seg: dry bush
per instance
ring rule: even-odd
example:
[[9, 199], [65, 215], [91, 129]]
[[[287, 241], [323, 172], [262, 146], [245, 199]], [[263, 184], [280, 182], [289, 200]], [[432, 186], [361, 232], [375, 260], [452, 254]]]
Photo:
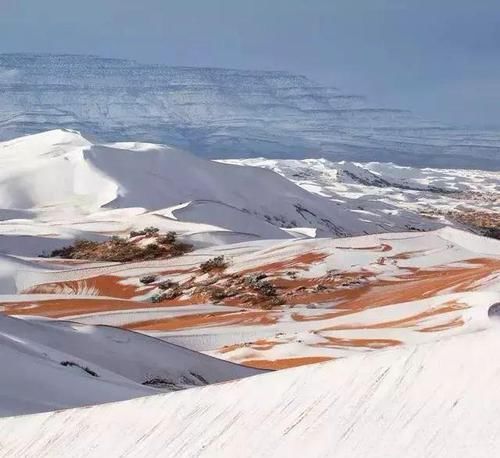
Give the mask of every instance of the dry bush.
[[158, 288], [161, 290], [165, 290], [178, 287], [180, 283], [169, 280], [165, 280], [158, 284]]
[[[101, 242], [97, 242], [86, 240], [78, 240], [72, 245], [55, 250], [50, 253], [49, 257], [59, 257], [69, 259], [74, 259], [96, 261], [115, 262], [148, 261], [148, 260], [163, 259], [180, 256], [192, 250], [192, 246], [182, 242], [165, 243], [160, 245], [156, 243], [152, 243], [142, 247], [130, 239], [125, 239], [115, 236], [107, 241]], [[154, 228], [147, 228], [152, 233]]]
[[177, 235], [176, 232], [171, 231], [166, 234], [157, 238], [157, 243], [170, 245], [175, 243], [177, 239]]
[[159, 234], [159, 229], [155, 227], [151, 226], [147, 227], [143, 229], [138, 231], [131, 231], [129, 235], [130, 237], [131, 238], [139, 236], [146, 236], [150, 237], [155, 236]]
[[201, 264], [200, 265], [200, 270], [204, 273], [206, 273], [215, 270], [222, 270], [228, 267], [228, 263], [223, 255], [209, 259]]
[[139, 281], [143, 284], [148, 285], [146, 284], [150, 284], [156, 281], [157, 277], [156, 275], [146, 275], [142, 277], [141, 277]]
[[154, 303], [160, 303], [164, 301], [171, 300], [172, 300], [178, 297], [182, 294], [182, 292], [180, 288], [176, 288], [165, 291], [156, 294], [151, 297], [151, 301]]

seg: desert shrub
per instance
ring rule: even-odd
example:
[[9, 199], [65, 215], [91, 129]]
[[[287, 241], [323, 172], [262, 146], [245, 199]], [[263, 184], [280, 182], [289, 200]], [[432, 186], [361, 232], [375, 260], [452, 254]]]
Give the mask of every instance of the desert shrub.
[[151, 302], [154, 303], [159, 303], [166, 299], [165, 298], [164, 293], [155, 293], [151, 298]]
[[162, 247], [155, 243], [153, 243], [146, 245], [143, 249], [143, 253], [142, 258], [143, 260], [147, 260], [156, 259], [161, 257], [165, 257], [169, 254], [167, 250], [163, 247]]
[[227, 297], [226, 293], [224, 289], [219, 287], [212, 287], [210, 291], [210, 299], [214, 301], [218, 301], [222, 300]]
[[159, 228], [151, 226], [147, 227], [143, 229], [138, 231], [131, 231], [129, 235], [131, 238], [139, 236], [149, 236], [149, 237], [157, 235], [159, 232]]
[[100, 243], [88, 240], [77, 239], [73, 245], [54, 250], [50, 253], [49, 257], [59, 257], [71, 259], [78, 259], [78, 253], [83, 252], [87, 252], [95, 249]]
[[145, 235], [150, 236], [151, 236], [155, 235], [159, 233], [159, 228], [151, 226], [144, 228]]
[[141, 283], [147, 285], [152, 283], [156, 281], [157, 277], [158, 276], [152, 275], [146, 275], [142, 277], [139, 280]]
[[[118, 262], [144, 261], [158, 259], [164, 259], [182, 255], [192, 250], [192, 246], [186, 243], [176, 241], [171, 244], [165, 244], [151, 243], [143, 247], [131, 240], [122, 238], [114, 235], [109, 241], [97, 242], [86, 240], [76, 240], [73, 245], [54, 250], [47, 257], [59, 257], [69, 259], [77, 259], [95, 261]], [[150, 233], [154, 233], [157, 228], [146, 228]], [[167, 235], [170, 241], [172, 237]]]
[[192, 251], [192, 245], [182, 242], [174, 242], [176, 243], [172, 244], [169, 250], [171, 256], [181, 256], [188, 252]]
[[161, 303], [161, 302], [174, 299], [181, 295], [181, 290], [177, 288], [173, 289], [172, 289], [155, 294], [151, 297], [151, 301], [154, 303]]
[[182, 389], [170, 380], [157, 377], [154, 378], [150, 379], [149, 379], [143, 382], [142, 381], [142, 385], [149, 386], [160, 389], [167, 389], [171, 391], [176, 391], [180, 389]]
[[490, 228], [488, 228], [484, 229], [483, 234], [484, 236], [500, 240], [500, 228], [494, 227]]
[[178, 283], [170, 280], [166, 280], [158, 284], [158, 288], [161, 290], [165, 290], [178, 287], [179, 285]]
[[216, 269], [224, 269], [228, 267], [228, 264], [223, 255], [209, 259], [201, 264], [200, 265], [200, 270], [205, 273], [209, 272]]
[[170, 245], [175, 243], [177, 239], [177, 235], [175, 231], [170, 231], [166, 234], [162, 236], [161, 236], [157, 239], [157, 243]]
[[64, 361], [60, 362], [60, 364], [65, 367], [77, 367], [83, 370], [90, 375], [94, 377], [99, 377], [99, 375], [94, 371], [89, 368], [90, 367], [83, 366], [75, 362], [71, 361]]
[[119, 236], [115, 235], [111, 237], [110, 242], [113, 244], [118, 245], [122, 245], [127, 243], [127, 240]]
[[275, 286], [270, 283], [270, 282], [266, 280], [262, 280], [256, 283], [254, 288], [260, 292], [262, 294], [266, 296], [276, 296], [276, 290]]
[[48, 257], [52, 257], [71, 258], [72, 254], [73, 254], [74, 248], [73, 246], [67, 246], [51, 251], [48, 255]]
[[[239, 291], [237, 289], [224, 287], [225, 288], [219, 287], [213, 287], [209, 289], [210, 300], [215, 301], [220, 301], [224, 299], [234, 297], [239, 295]], [[200, 292], [205, 292], [206, 290], [202, 288]]]
[[268, 301], [260, 304], [260, 308], [264, 310], [272, 310], [274, 306], [270, 301]]
[[256, 275], [251, 275], [245, 278], [245, 283], [257, 292], [265, 296], [276, 296], [277, 292], [275, 286], [267, 280], [264, 279], [268, 276], [265, 274], [254, 274]]
[[249, 275], [244, 279], [245, 283], [249, 286], [254, 286], [254, 285], [268, 277], [265, 273], [254, 273], [256, 274]]
[[261, 303], [260, 306], [263, 310], [270, 310], [274, 308], [275, 307], [285, 304], [285, 300], [282, 297], [278, 296], [274, 296], [272, 297], [266, 301]]
[[132, 245], [126, 245], [118, 249], [114, 248], [105, 250], [103, 254], [96, 259], [102, 261], [121, 262], [130, 262], [135, 260], [139, 260], [142, 258], [142, 254], [143, 250], [139, 247]]

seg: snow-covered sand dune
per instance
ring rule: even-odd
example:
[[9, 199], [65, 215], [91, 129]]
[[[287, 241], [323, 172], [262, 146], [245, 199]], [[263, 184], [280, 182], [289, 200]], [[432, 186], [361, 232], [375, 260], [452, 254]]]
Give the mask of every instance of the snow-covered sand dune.
[[320, 235], [336, 236], [377, 231], [377, 227], [361, 220], [331, 200], [310, 193], [279, 175], [270, 171], [251, 167], [241, 167], [209, 161], [167, 146], [135, 143], [93, 144], [74, 131], [55, 130], [0, 143], [0, 209], [5, 213], [0, 224], [0, 249], [5, 249], [11, 244], [10, 253], [26, 254], [22, 241], [14, 238], [22, 236], [36, 237], [39, 249], [45, 249], [48, 239], [62, 239], [125, 232], [131, 228], [154, 225], [166, 230], [175, 230], [189, 235], [214, 232], [217, 239], [223, 231], [230, 232], [229, 239], [238, 233], [247, 238], [291, 238], [289, 228], [308, 228]]
[[458, 218], [449, 217], [449, 211], [467, 212], [469, 220], [478, 211], [478, 220], [489, 220], [490, 227], [499, 217], [499, 174], [493, 172], [414, 169], [387, 164], [332, 163], [324, 160], [272, 160], [258, 159], [222, 161], [209, 161], [171, 147], [146, 143], [93, 143], [75, 131], [58, 129], [0, 143], [0, 252], [29, 256], [51, 251], [76, 238], [97, 239], [115, 234], [125, 234], [132, 230], [154, 225], [164, 231], [176, 231], [198, 247], [260, 239], [288, 239], [309, 236], [345, 236], [413, 230], [434, 230], [446, 224], [461, 228], [465, 227]]
[[[456, 229], [462, 225], [448, 218], [430, 219], [423, 215], [425, 204], [439, 211], [474, 205], [484, 213], [495, 211], [499, 175], [492, 173], [408, 169], [389, 164], [329, 163], [325, 161], [235, 161], [235, 165], [206, 160], [167, 146], [139, 143], [101, 143], [88, 140], [75, 131], [55, 130], [0, 143], [0, 253], [0, 341], [0, 410], [0, 415], [24, 414], [136, 398], [132, 401], [42, 415], [0, 420], [0, 456], [59, 456], [70, 449], [73, 455], [168, 456], [293, 456], [306, 443], [311, 456], [424, 456], [470, 456], [469, 444], [475, 444], [475, 456], [494, 456], [497, 451], [495, 412], [499, 398], [494, 393], [499, 371], [489, 353], [500, 341], [487, 313], [500, 302], [500, 241]], [[192, 242], [194, 250], [165, 259], [121, 263], [34, 257], [79, 237], [101, 241], [118, 234], [124, 238], [97, 245], [143, 247], [160, 239], [156, 236], [129, 236], [129, 231], [155, 225], [161, 234], [177, 230], [176, 240]], [[263, 369], [280, 369], [334, 359], [338, 361], [272, 374], [260, 374]], [[156, 397], [158, 390], [171, 391], [186, 388], [191, 390]], [[201, 387], [255, 375], [246, 380]]]
[[[258, 374], [258, 370], [240, 366], [207, 356], [140, 334], [111, 327], [84, 325], [72, 322], [50, 320], [33, 317], [16, 318], [0, 314], [0, 365], [2, 372], [0, 379], [0, 416], [31, 413], [100, 403], [154, 394], [160, 389], [166, 391], [178, 390]], [[4, 451], [0, 446], [0, 455]]]
[[86, 408], [21, 417], [0, 419], [1, 455], [7, 457], [46, 457], [71, 455], [75, 457], [120, 456], [146, 457], [163, 456], [190, 457], [297, 457], [306, 455], [311, 457], [380, 458], [462, 457], [489, 458], [500, 455], [499, 419], [500, 399], [500, 363], [494, 351], [500, 347], [500, 328], [494, 327], [484, 331], [415, 347], [411, 346], [359, 355], [341, 360], [281, 371], [224, 384]]
[[[90, 324], [107, 324], [141, 332], [224, 359], [256, 367], [277, 369], [405, 344], [420, 343], [477, 330], [474, 314], [500, 300], [500, 242], [451, 228], [444, 228], [437, 231], [371, 235], [354, 238], [256, 241], [199, 249], [178, 258], [125, 264], [103, 263], [67, 265], [57, 271], [49, 259], [42, 261], [52, 269], [32, 272], [29, 265], [17, 271], [15, 281], [23, 294], [0, 296], [3, 312], [16, 315], [35, 315], [73, 320]], [[228, 265], [225, 269], [207, 273], [200, 270], [200, 264], [218, 255], [224, 255]], [[158, 303], [151, 303], [152, 297], [165, 292], [161, 287], [162, 282], [170, 282], [165, 299]], [[151, 284], [143, 285], [139, 279], [146, 274], [156, 276]]]
[[390, 232], [401, 231], [411, 228], [422, 230], [429, 230], [444, 224], [461, 228], [478, 229], [500, 225], [500, 172], [488, 172], [480, 170], [442, 169], [404, 167], [390, 163], [368, 162], [370, 163], [334, 162], [323, 159], [308, 159], [298, 160], [251, 158], [225, 160], [220, 162], [264, 168], [275, 171], [308, 191], [323, 196], [329, 197], [334, 201], [340, 203], [358, 217], [379, 227], [379, 232], [386, 231]]

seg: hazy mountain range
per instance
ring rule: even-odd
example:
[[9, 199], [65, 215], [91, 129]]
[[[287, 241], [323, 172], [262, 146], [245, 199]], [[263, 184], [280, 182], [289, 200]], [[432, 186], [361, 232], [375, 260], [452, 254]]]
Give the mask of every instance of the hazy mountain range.
[[494, 132], [461, 130], [424, 120], [405, 110], [374, 107], [362, 96], [344, 93], [339, 89], [321, 86], [305, 77], [284, 72], [266, 72], [208, 68], [194, 68], [145, 65], [132, 61], [73, 55], [2, 54], [0, 58], [0, 141], [55, 128], [77, 129], [86, 136], [101, 141], [146, 141], [166, 144], [187, 149], [199, 155], [216, 158], [264, 156], [281, 158], [324, 157], [334, 160], [344, 160], [394, 162], [404, 165], [498, 169], [500, 165], [500, 135]]

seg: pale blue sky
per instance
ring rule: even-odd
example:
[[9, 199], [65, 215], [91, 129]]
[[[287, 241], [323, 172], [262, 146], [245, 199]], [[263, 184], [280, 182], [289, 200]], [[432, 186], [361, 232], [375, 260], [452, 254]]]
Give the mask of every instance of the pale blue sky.
[[0, 0], [0, 52], [36, 52], [96, 54], [107, 57], [124, 57], [146, 62], [174, 65], [231, 67], [249, 69], [281, 69], [304, 74], [322, 83], [334, 85], [349, 91], [368, 95], [375, 104], [411, 109], [424, 116], [450, 123], [500, 126], [500, 0], [140, 0]]

